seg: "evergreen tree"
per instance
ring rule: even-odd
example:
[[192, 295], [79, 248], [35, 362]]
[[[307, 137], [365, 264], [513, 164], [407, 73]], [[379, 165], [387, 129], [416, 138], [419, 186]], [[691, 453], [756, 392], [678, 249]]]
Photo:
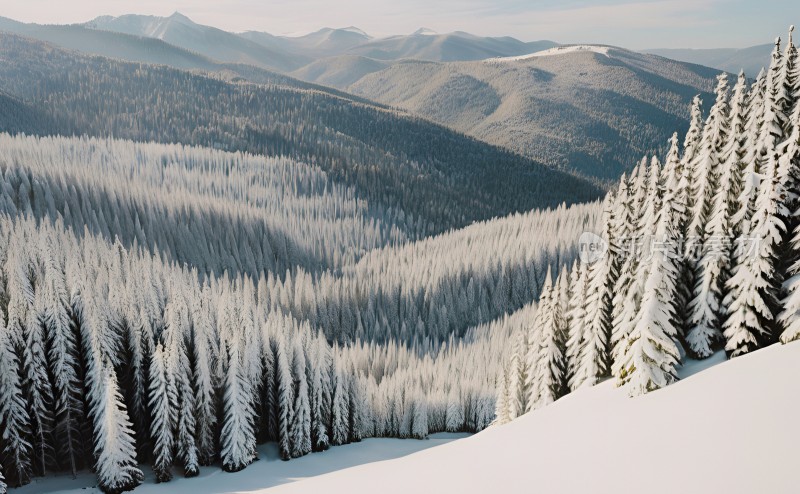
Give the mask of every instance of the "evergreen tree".
[[174, 386], [170, 385], [166, 367], [167, 356], [162, 345], [158, 343], [151, 357], [149, 373], [150, 378], [148, 407], [152, 415], [150, 422], [153, 451], [153, 470], [157, 482], [166, 482], [172, 479], [171, 468], [173, 463], [174, 447], [174, 419], [175, 411], [170, 405], [176, 401], [178, 397], [170, 396], [170, 392], [174, 392]]
[[677, 380], [677, 369], [680, 359], [680, 353], [674, 341], [678, 334], [673, 306], [677, 280], [679, 273], [676, 260], [678, 252], [675, 218], [669, 211], [674, 192], [668, 190], [664, 202], [664, 206], [656, 215], [655, 242], [660, 243], [652, 248], [652, 259], [647, 261], [650, 266], [645, 272], [647, 277], [640, 307], [635, 325], [627, 338], [618, 376], [620, 385], [624, 385], [632, 396], [659, 389]]
[[95, 468], [98, 479], [98, 486], [105, 494], [116, 494], [132, 490], [142, 483], [144, 477], [136, 462], [134, 434], [117, 382], [112, 366], [105, 362], [99, 352], [95, 351], [91, 383], [92, 393], [90, 414], [94, 425], [94, 436], [96, 463]]
[[293, 365], [294, 387], [295, 392], [292, 421], [290, 428], [291, 456], [295, 458], [308, 454], [312, 450], [311, 437], [311, 414], [308, 385], [306, 374], [306, 363], [305, 354], [299, 338], [295, 338], [293, 346]]
[[81, 389], [82, 385], [78, 373], [78, 345], [71, 325], [72, 321], [69, 309], [69, 299], [64, 272], [61, 263], [54, 250], [55, 239], [50, 236], [43, 236], [40, 245], [44, 271], [43, 275], [44, 319], [48, 335], [48, 362], [55, 392], [55, 433], [58, 456], [62, 465], [66, 465], [74, 477], [82, 466], [85, 455], [81, 428], [85, 418]]
[[576, 389], [579, 384], [575, 378], [578, 371], [580, 356], [584, 352], [584, 348], [587, 344], [587, 330], [586, 326], [587, 314], [586, 308], [589, 268], [586, 263], [576, 261], [570, 270], [571, 286], [571, 291], [568, 303], [569, 307], [566, 317], [568, 332], [565, 355], [566, 363], [566, 377], [570, 390]]
[[[545, 297], [537, 312], [538, 327], [536, 333], [538, 340], [536, 351], [536, 361], [532, 374], [533, 389], [536, 398], [532, 401], [536, 407], [544, 406], [558, 399], [567, 392], [567, 384], [565, 378], [565, 369], [566, 365], [564, 355], [566, 343], [564, 337], [564, 316], [562, 312], [561, 299], [559, 290], [564, 279], [558, 279], [554, 287], [551, 282], [552, 276], [549, 270], [543, 291], [551, 292]], [[566, 275], [562, 273], [559, 278]]]
[[290, 364], [290, 354], [291, 348], [287, 348], [289, 344], [286, 340], [287, 335], [280, 335], [277, 348], [277, 373], [276, 377], [278, 389], [277, 399], [278, 413], [278, 439], [280, 455], [282, 460], [289, 460], [292, 456], [292, 430], [295, 418], [294, 404], [295, 400], [294, 379], [292, 375]]
[[2, 462], [3, 468], [8, 475], [8, 480], [11, 485], [21, 486], [27, 484], [30, 480], [32, 475], [31, 464], [31, 445], [29, 437], [30, 425], [30, 419], [22, 392], [22, 388], [19, 376], [19, 363], [10, 335], [5, 326], [5, 315], [0, 309], [0, 392], [0, 424], [2, 435]]
[[224, 470], [230, 472], [240, 471], [250, 464], [255, 458], [255, 440], [253, 399], [249, 392], [251, 388], [247, 380], [247, 374], [243, 360], [242, 337], [235, 329], [229, 333], [228, 340], [225, 344], [227, 348], [227, 368], [223, 400], [223, 415], [222, 428], [220, 436], [221, 446], [220, 456]]

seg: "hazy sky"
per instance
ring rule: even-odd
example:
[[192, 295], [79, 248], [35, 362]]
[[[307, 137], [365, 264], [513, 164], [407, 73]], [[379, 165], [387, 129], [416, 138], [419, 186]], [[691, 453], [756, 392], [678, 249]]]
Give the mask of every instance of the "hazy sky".
[[118, 15], [128, 13], [149, 14], [166, 16], [177, 10], [200, 23], [232, 31], [258, 30], [279, 34], [303, 34], [324, 27], [356, 26], [375, 36], [410, 33], [423, 26], [441, 33], [460, 30], [482, 35], [510, 35], [526, 41], [549, 39], [564, 43], [588, 42], [610, 44], [636, 49], [668, 47], [742, 47], [771, 42], [777, 34], [784, 35], [790, 22], [800, 24], [800, 2], [796, 0], [434, 0], [74, 0], [0, 0], [0, 15], [27, 22], [54, 23], [82, 22], [103, 14]]

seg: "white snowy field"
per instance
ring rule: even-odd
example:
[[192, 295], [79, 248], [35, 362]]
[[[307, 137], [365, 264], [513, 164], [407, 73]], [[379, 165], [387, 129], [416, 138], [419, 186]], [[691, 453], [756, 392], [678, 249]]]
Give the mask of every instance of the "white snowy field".
[[608, 56], [608, 51], [609, 47], [605, 46], [589, 45], [571, 45], [567, 46], [559, 46], [529, 54], [508, 57], [493, 58], [486, 60], [492, 62], [511, 62], [527, 60], [532, 58], [552, 56], [577, 53], [591, 52]]
[[[156, 485], [150, 468], [143, 468], [146, 476], [145, 483], [134, 490], [136, 494], [156, 493], [161, 494], [171, 493], [212, 494], [254, 492], [343, 469], [378, 461], [394, 459], [468, 437], [470, 434], [433, 434], [427, 440], [370, 438], [360, 442], [336, 447], [324, 452], [311, 454], [286, 462], [279, 460], [277, 445], [273, 443], [259, 446], [259, 460], [240, 472], [227, 474], [217, 466], [201, 468], [200, 476], [185, 480], [179, 470], [175, 468], [173, 481]], [[35, 479], [27, 486], [12, 490], [15, 494], [98, 493], [95, 476], [87, 472], [73, 480], [68, 474]]]
[[800, 448], [800, 386], [796, 383], [800, 370], [800, 343], [778, 345], [708, 368], [711, 364], [724, 360], [722, 354], [684, 368], [684, 380], [664, 389], [633, 400], [610, 382], [576, 392], [551, 405], [504, 426], [491, 428], [472, 437], [398, 459], [365, 465], [277, 487], [269, 493], [396, 493], [423, 492], [438, 493], [536, 492], [547, 493], [757, 493], [785, 494], [800, 492]]

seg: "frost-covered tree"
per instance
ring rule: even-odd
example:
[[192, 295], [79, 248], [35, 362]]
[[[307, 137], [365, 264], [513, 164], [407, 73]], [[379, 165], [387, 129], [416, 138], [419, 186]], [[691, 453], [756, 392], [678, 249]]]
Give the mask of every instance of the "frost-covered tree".
[[679, 273], [676, 260], [679, 247], [676, 241], [675, 226], [669, 210], [672, 194], [668, 189], [663, 206], [657, 214], [654, 245], [652, 251], [652, 257], [646, 261], [650, 266], [646, 273], [647, 279], [644, 285], [641, 304], [634, 327], [626, 339], [625, 347], [619, 367], [618, 382], [627, 388], [630, 395], [638, 395], [661, 388], [677, 380], [677, 367], [680, 361], [680, 353], [674, 341], [678, 334], [673, 306], [677, 280]]
[[227, 367], [223, 400], [223, 415], [222, 428], [220, 436], [220, 456], [224, 470], [230, 472], [240, 471], [249, 465], [255, 458], [255, 440], [253, 399], [250, 393], [250, 384], [247, 380], [247, 373], [244, 361], [242, 343], [242, 335], [236, 330], [232, 328], [228, 338], [225, 343], [227, 356]]
[[136, 462], [134, 434], [112, 366], [105, 362], [100, 354], [96, 352], [91, 379], [91, 406], [90, 413], [94, 426], [95, 455], [96, 459], [95, 469], [98, 480], [98, 486], [105, 494], [117, 494], [131, 490], [140, 485], [144, 477]]
[[568, 310], [566, 314], [567, 339], [565, 349], [565, 378], [571, 391], [580, 384], [573, 379], [578, 371], [580, 356], [587, 342], [586, 336], [587, 309], [586, 311], [589, 267], [586, 263], [575, 261], [570, 271], [570, 282], [571, 290], [568, 301]]
[[172, 479], [171, 469], [174, 457], [174, 440], [175, 418], [176, 411], [172, 408], [172, 404], [177, 401], [177, 397], [169, 395], [176, 390], [169, 382], [170, 377], [167, 373], [166, 366], [167, 357], [162, 345], [158, 343], [151, 357], [149, 372], [150, 379], [148, 407], [152, 416], [150, 422], [153, 451], [153, 471], [157, 482], [166, 482]]
[[22, 387], [19, 377], [19, 363], [9, 331], [5, 328], [5, 315], [0, 309], [0, 425], [2, 433], [2, 464], [8, 476], [8, 480], [11, 485], [21, 486], [29, 482], [33, 473], [31, 467], [30, 419], [25, 401], [22, 392]]
[[311, 439], [311, 409], [310, 405], [308, 383], [306, 375], [306, 357], [300, 338], [295, 338], [293, 344], [293, 359], [294, 395], [293, 414], [290, 428], [291, 456], [295, 458], [310, 453], [312, 448]]
[[533, 395], [535, 397], [532, 401], [534, 407], [540, 407], [549, 404], [567, 393], [568, 386], [565, 378], [566, 366], [564, 353], [566, 345], [565, 336], [565, 327], [560, 294], [560, 289], [563, 279], [567, 275], [563, 270], [554, 286], [552, 282], [552, 274], [548, 271], [543, 291], [548, 292], [537, 311], [537, 317], [533, 351], [536, 353], [535, 364], [532, 368], [531, 376]]

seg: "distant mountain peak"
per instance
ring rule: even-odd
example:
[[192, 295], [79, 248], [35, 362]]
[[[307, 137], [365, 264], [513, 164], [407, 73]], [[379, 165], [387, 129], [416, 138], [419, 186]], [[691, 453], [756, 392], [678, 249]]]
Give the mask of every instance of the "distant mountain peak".
[[413, 35], [412, 36], [435, 35], [439, 34], [438, 33], [428, 28], [422, 27], [411, 34]]
[[372, 38], [366, 32], [354, 26], [348, 26], [350, 27], [342, 28], [339, 30], [357, 34], [358, 34], [367, 38]]
[[183, 14], [178, 11], [176, 11], [167, 18], [172, 21], [176, 21], [188, 24], [194, 24], [194, 22], [189, 18]]

